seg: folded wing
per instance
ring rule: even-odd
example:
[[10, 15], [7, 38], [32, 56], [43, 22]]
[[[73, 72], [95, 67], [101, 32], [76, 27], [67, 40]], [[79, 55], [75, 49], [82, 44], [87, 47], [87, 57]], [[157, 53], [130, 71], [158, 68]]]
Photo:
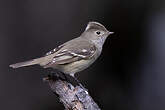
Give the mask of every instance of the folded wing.
[[[93, 45], [87, 42], [81, 42], [81, 44], [77, 46], [74, 46], [74, 44], [70, 46], [69, 45], [65, 48], [64, 48], [53, 57], [53, 60], [43, 67], [45, 68], [52, 67], [58, 65], [63, 65], [75, 62], [76, 61], [78, 61], [82, 59], [87, 59], [91, 58], [94, 54], [96, 50], [96, 47]], [[82, 46], [82, 43], [86, 43], [84, 44]]]

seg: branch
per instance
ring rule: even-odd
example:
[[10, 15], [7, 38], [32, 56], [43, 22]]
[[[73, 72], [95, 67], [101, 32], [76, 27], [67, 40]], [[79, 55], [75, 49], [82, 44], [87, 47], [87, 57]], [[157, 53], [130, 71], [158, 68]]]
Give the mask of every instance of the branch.
[[44, 81], [48, 82], [49, 85], [52, 91], [59, 96], [59, 97], [60, 102], [62, 102], [65, 108], [65, 110], [101, 110], [91, 97], [88, 92], [84, 87], [80, 86], [74, 86], [70, 83], [65, 80], [62, 80], [59, 76], [55, 75], [57, 76], [49, 76], [45, 78], [44, 77]]

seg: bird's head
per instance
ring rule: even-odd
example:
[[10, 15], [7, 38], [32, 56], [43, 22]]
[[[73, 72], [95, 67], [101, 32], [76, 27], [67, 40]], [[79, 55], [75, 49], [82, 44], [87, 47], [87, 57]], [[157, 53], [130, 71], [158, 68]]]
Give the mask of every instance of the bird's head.
[[87, 39], [95, 41], [100, 41], [103, 45], [104, 43], [104, 42], [109, 35], [114, 33], [115, 32], [111, 32], [106, 29], [103, 25], [97, 22], [92, 22], [94, 21], [90, 22], [89, 22], [83, 34], [83, 36], [87, 37]]

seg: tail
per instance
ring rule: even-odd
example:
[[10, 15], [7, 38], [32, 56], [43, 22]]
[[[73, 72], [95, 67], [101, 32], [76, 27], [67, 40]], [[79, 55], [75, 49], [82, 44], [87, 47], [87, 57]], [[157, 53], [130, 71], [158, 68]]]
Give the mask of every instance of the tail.
[[9, 67], [16, 68], [27, 66], [38, 64], [40, 64], [42, 62], [43, 58], [43, 57], [39, 58], [38, 58], [27, 61], [14, 64], [9, 65]]

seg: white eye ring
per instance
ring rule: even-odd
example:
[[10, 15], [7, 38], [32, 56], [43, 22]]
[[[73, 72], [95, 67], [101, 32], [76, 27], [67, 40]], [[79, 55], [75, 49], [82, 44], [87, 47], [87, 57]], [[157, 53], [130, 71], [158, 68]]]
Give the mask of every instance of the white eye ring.
[[95, 34], [99, 36], [103, 34], [101, 31], [95, 31]]

